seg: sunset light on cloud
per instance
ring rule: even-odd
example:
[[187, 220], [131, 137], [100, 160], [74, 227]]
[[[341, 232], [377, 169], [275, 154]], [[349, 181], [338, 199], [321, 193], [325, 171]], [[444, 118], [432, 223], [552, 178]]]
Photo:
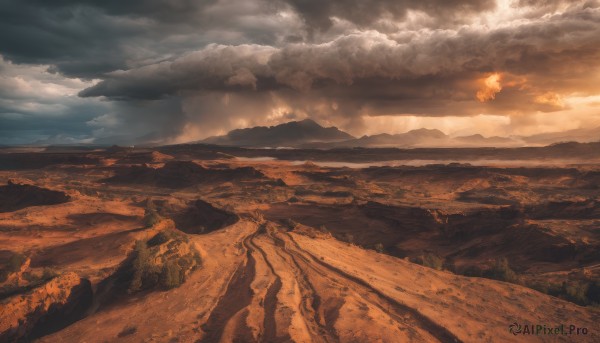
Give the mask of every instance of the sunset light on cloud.
[[[550, 126], [543, 123], [568, 121], [573, 117], [581, 128], [597, 124], [600, 117], [596, 107], [568, 100], [600, 95], [600, 6], [598, 1], [474, 0], [447, 1], [431, 0], [417, 2], [377, 0], [370, 3], [338, 0], [316, 1], [282, 0], [269, 4], [261, 0], [169, 1], [132, 4], [63, 1], [59, 3], [3, 0], [6, 19], [23, 12], [31, 33], [14, 40], [18, 24], [10, 20], [1, 20], [0, 122], [4, 143], [54, 142], [56, 137], [109, 143], [111, 137], [130, 136], [133, 143], [140, 137], [154, 137], [153, 142], [180, 142], [202, 138], [243, 126], [273, 125], [296, 119], [311, 118], [322, 124], [333, 125], [357, 135], [386, 132], [385, 127], [371, 126], [379, 116], [443, 118], [473, 118], [469, 132], [486, 131], [476, 116], [502, 116], [512, 123], [505, 127], [507, 135], [535, 131], [535, 122], [539, 122], [538, 134], [546, 130], [562, 131], [562, 125]], [[455, 127], [444, 123], [447, 133], [464, 129], [463, 119]], [[27, 85], [36, 85], [37, 92], [26, 91]], [[100, 127], [106, 121], [116, 125]]]
[[495, 99], [496, 93], [500, 92], [502, 89], [500, 82], [500, 73], [494, 73], [483, 80], [482, 89], [479, 90], [476, 95], [477, 99], [481, 102], [484, 102]]

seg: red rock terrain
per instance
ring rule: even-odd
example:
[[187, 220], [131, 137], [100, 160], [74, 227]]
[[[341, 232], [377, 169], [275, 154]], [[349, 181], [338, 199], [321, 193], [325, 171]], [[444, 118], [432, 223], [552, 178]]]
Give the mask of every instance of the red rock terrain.
[[70, 323], [83, 317], [86, 309], [90, 306], [93, 295], [90, 282], [80, 278], [76, 273], [65, 273], [23, 294], [13, 296], [3, 301], [0, 310], [0, 341], [12, 341], [25, 336], [30, 337], [41, 336], [64, 327]]
[[[0, 172], [0, 178], [11, 191], [1, 199], [7, 211], [0, 213], [0, 269], [5, 277], [0, 286], [0, 341], [81, 342], [397, 342], [411, 341], [470, 342], [564, 341], [595, 342], [600, 340], [595, 288], [600, 274], [599, 192], [596, 183], [600, 169], [596, 164], [520, 166], [452, 164], [360, 168], [324, 167], [314, 163], [238, 159], [228, 154], [239, 150], [200, 148], [197, 155], [186, 146], [143, 151], [112, 148], [106, 151], [69, 153], [55, 161], [56, 151], [40, 157], [46, 167], [33, 169], [22, 166]], [[512, 324], [574, 325], [587, 331], [577, 336], [513, 335], [508, 328]], [[69, 163], [90, 155], [99, 158], [92, 164]], [[16, 178], [31, 180], [18, 185], [7, 182]]]
[[59, 204], [69, 201], [69, 196], [62, 192], [50, 190], [32, 185], [22, 184], [24, 185], [12, 183], [9, 179], [8, 185], [0, 186], [0, 212], [10, 212], [31, 206], [35, 206]]

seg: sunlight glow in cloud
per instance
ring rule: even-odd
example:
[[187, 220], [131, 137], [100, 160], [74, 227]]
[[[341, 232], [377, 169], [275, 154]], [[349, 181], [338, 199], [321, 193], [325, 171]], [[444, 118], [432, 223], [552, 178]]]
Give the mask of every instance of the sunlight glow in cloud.
[[483, 80], [483, 84], [482, 87], [476, 94], [477, 99], [481, 102], [486, 102], [495, 99], [497, 93], [501, 91], [502, 87], [500, 83], [501, 75], [498, 73], [494, 73], [489, 76]]

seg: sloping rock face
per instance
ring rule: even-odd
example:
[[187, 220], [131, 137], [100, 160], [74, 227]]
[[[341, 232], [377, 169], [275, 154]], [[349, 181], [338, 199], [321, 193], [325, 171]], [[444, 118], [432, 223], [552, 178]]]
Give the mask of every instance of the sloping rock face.
[[42, 285], [26, 293], [13, 296], [3, 301], [0, 307], [0, 342], [9, 342], [29, 339], [39, 337], [59, 330], [71, 324], [84, 316], [85, 312], [92, 302], [93, 294], [90, 281], [80, 278], [76, 273], [67, 273], [56, 277]]
[[178, 229], [190, 234], [198, 234], [211, 232], [236, 223], [240, 218], [235, 214], [215, 207], [209, 203], [199, 199], [192, 203], [188, 208], [178, 215], [174, 215], [174, 220]]
[[117, 171], [115, 176], [103, 180], [110, 183], [127, 184], [143, 184], [169, 188], [183, 188], [202, 183], [213, 183], [234, 181], [245, 181], [266, 179], [265, 175], [259, 171], [251, 167], [244, 167], [229, 169], [218, 169], [206, 168], [190, 161], [172, 161], [167, 163], [162, 167], [156, 169], [145, 165], [125, 168]]
[[[271, 220], [284, 221], [289, 219], [302, 224], [315, 227], [325, 226], [329, 232], [337, 238], [371, 248], [381, 242], [387, 253], [399, 257], [414, 257], [420, 255], [424, 246], [449, 258], [473, 263], [492, 259], [498, 256], [508, 256], [523, 266], [535, 262], [560, 263], [579, 258], [586, 260], [594, 260], [598, 255], [596, 245], [579, 243], [557, 235], [537, 224], [528, 223], [527, 218], [519, 208], [513, 206], [493, 207], [482, 207], [449, 212], [418, 207], [391, 205], [370, 201], [363, 204], [338, 206], [306, 204], [283, 204], [272, 206], [264, 215]], [[564, 206], [563, 212], [558, 212], [558, 205], [554, 212], [556, 216], [566, 217], [575, 213], [590, 213], [595, 209], [591, 202], [584, 205]]]
[[70, 197], [63, 192], [51, 190], [27, 184], [17, 184], [10, 181], [4, 186], [0, 186], [0, 212], [10, 212], [15, 211], [32, 206], [52, 205], [64, 203], [69, 201]]
[[526, 210], [531, 218], [536, 219], [600, 219], [600, 201], [594, 200], [587, 200], [583, 201], [552, 201], [531, 206], [529, 206]]

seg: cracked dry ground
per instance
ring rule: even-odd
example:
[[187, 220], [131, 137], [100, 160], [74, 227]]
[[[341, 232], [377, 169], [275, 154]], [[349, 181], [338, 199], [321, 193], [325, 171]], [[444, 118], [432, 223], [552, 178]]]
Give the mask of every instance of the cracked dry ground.
[[[180, 288], [167, 292], [156, 292], [98, 312], [56, 333], [42, 338], [42, 342], [72, 341], [85, 342], [111, 342], [127, 327], [135, 324], [136, 332], [118, 339], [122, 341], [235, 342], [405, 342], [451, 342], [518, 341], [506, 328], [516, 318], [524, 322], [541, 323], [572, 321], [584, 326], [595, 327], [599, 317], [589, 310], [520, 286], [485, 279], [461, 277], [448, 272], [435, 271], [409, 262], [344, 243], [327, 236], [313, 237], [284, 229], [272, 222], [245, 219], [222, 230], [191, 238], [204, 259], [203, 268], [193, 274]], [[598, 340], [594, 333], [585, 339]], [[531, 337], [540, 341], [544, 337]]]

